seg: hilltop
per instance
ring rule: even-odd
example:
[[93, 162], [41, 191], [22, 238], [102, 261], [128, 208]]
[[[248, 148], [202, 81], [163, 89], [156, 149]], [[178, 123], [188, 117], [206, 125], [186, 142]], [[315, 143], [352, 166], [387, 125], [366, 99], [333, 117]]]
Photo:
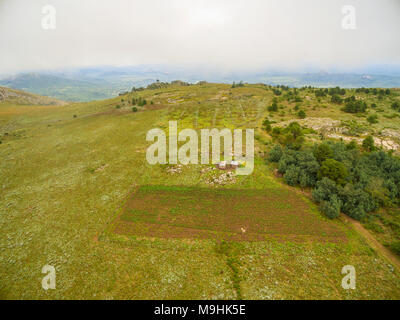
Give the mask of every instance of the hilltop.
[[[327, 140], [363, 139], [370, 135], [378, 139], [390, 139], [395, 153], [398, 142], [396, 134], [400, 129], [399, 111], [396, 107], [400, 97], [399, 89], [344, 90], [337, 88], [327, 92], [309, 87], [299, 89], [264, 85], [201, 83], [192, 86], [180, 81], [127, 92], [123, 95], [107, 100], [52, 106], [43, 106], [0, 103], [0, 212], [0, 243], [2, 250], [0, 265], [0, 294], [1, 298], [52, 299], [352, 299], [400, 299], [399, 272], [391, 261], [365, 239], [351, 224], [339, 219], [328, 219], [309, 198], [310, 189], [288, 186], [267, 157], [279, 139], [272, 132], [274, 127], [285, 129], [293, 120], [299, 123], [307, 146]], [[198, 130], [205, 128], [255, 129], [255, 167], [252, 176], [236, 176], [231, 172], [217, 169], [214, 165], [150, 164], [146, 161], [146, 151], [150, 144], [145, 138], [149, 130], [159, 128], [167, 131], [169, 121], [177, 121], [180, 130], [187, 128]], [[384, 244], [398, 238], [398, 212], [382, 213], [385, 223], [373, 220], [362, 223], [380, 232], [379, 241]], [[57, 290], [44, 291], [40, 286], [42, 267], [47, 264], [54, 266], [57, 272]], [[347, 290], [342, 287], [342, 267], [353, 264], [357, 271], [357, 290]], [[265, 130], [266, 118], [272, 131]]]
[[177, 79], [192, 83], [196, 83], [202, 80], [220, 83], [229, 83], [243, 81], [249, 83], [264, 83], [272, 85], [284, 85], [298, 88], [310, 85], [317, 87], [334, 87], [338, 86], [346, 88], [367, 87], [382, 87], [387, 88], [400, 87], [400, 74], [398, 69], [373, 69], [359, 70], [348, 73], [339, 72], [338, 70], [330, 72], [311, 69], [300, 72], [266, 71], [250, 72], [219, 72], [215, 70], [199, 70], [188, 68], [173, 68], [162, 66], [143, 65], [132, 67], [118, 67], [106, 66], [100, 67], [74, 68], [57, 71], [40, 71], [28, 73], [20, 73], [10, 76], [3, 76], [0, 80], [0, 85], [8, 87], [27, 91], [42, 95], [49, 96], [66, 101], [78, 102], [105, 99], [114, 97], [132, 87], [144, 87], [159, 80], [163, 82], [170, 82]]
[[12, 104], [33, 105], [66, 105], [66, 102], [56, 99], [49, 97], [42, 96], [34, 94], [19, 90], [12, 89], [4, 87], [0, 87], [0, 103], [5, 102]]

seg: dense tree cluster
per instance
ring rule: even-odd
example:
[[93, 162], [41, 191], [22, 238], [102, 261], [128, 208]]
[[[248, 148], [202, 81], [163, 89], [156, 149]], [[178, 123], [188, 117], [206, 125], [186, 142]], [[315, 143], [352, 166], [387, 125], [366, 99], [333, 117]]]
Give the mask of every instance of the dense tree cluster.
[[146, 99], [141, 98], [141, 97], [137, 98], [133, 98], [132, 101], [132, 105], [143, 106], [147, 104], [147, 103]]
[[347, 144], [340, 142], [324, 142], [308, 148], [296, 149], [290, 145], [280, 144], [275, 145], [269, 154], [269, 161], [278, 163], [278, 171], [282, 174], [286, 183], [293, 186], [311, 187], [313, 199], [320, 205], [321, 211], [331, 218], [335, 218], [342, 212], [358, 220], [363, 219], [369, 213], [381, 206], [400, 205], [400, 160], [391, 153], [376, 149], [373, 145], [373, 137], [367, 137], [363, 144], [363, 149], [359, 149], [355, 142]]
[[285, 128], [278, 127], [274, 127], [271, 134], [274, 139], [281, 144], [285, 145], [294, 150], [299, 150], [302, 146], [304, 142], [304, 131], [301, 127], [297, 122], [292, 122]]
[[278, 110], [278, 106], [277, 102], [278, 102], [277, 98], [274, 98], [272, 102], [271, 106], [268, 107], [268, 111], [273, 112], [279, 111]]
[[333, 96], [332, 94], [331, 101], [331, 102], [336, 104], [340, 104], [344, 101], [343, 100], [339, 95], [335, 94]]
[[361, 113], [366, 111], [368, 107], [366, 103], [366, 102], [359, 100], [355, 100], [357, 99], [353, 96], [350, 97], [345, 99], [346, 104], [345, 105], [342, 109], [342, 111], [349, 113]]
[[233, 82], [232, 87], [232, 88], [243, 87], [244, 87], [244, 85], [242, 81], [238, 82], [240, 83]]
[[273, 93], [278, 96], [280, 96], [282, 93], [282, 91], [276, 88], [272, 88]]
[[318, 97], [325, 97], [329, 92], [330, 91], [326, 88], [327, 89], [319, 89], [315, 91], [315, 96]]
[[392, 108], [393, 109], [397, 111], [400, 111], [400, 103], [396, 101], [397, 102], [393, 102], [391, 106]]
[[336, 88], [329, 88], [328, 90], [328, 94], [332, 96], [337, 95], [344, 95], [346, 94], [346, 90], [342, 88], [338, 87], [334, 87]]
[[354, 91], [357, 93], [363, 93], [370, 94], [370, 93], [374, 95], [389, 95], [391, 94], [391, 90], [390, 89], [386, 89], [370, 88], [358, 88]]

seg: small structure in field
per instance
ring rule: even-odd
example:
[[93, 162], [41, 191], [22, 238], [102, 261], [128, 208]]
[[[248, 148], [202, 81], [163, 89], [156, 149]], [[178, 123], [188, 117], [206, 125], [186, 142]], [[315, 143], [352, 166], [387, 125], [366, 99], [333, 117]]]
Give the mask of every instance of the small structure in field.
[[231, 169], [235, 169], [238, 168], [239, 164], [239, 162], [237, 161], [231, 161], [230, 166]]
[[222, 162], [218, 163], [218, 168], [222, 170], [225, 170], [227, 168], [227, 164], [226, 161], [220, 161]]

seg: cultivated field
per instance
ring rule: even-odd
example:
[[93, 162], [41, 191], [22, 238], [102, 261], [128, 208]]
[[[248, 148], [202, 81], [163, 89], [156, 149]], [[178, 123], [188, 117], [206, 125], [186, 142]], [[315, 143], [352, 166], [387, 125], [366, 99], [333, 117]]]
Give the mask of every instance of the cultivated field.
[[203, 188], [184, 187], [142, 186], [132, 195], [114, 226], [114, 233], [121, 234], [161, 238], [200, 239], [212, 239], [224, 241], [264, 241], [277, 240], [296, 241], [347, 242], [344, 231], [336, 225], [323, 220], [320, 216], [310, 211], [310, 205], [296, 194], [284, 189], [254, 190], [220, 189], [216, 190]]

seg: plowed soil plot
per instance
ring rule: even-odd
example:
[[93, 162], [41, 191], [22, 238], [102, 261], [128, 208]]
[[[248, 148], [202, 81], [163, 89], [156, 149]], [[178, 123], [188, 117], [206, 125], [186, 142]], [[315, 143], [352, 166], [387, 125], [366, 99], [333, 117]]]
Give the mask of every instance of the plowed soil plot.
[[345, 233], [337, 224], [326, 220], [310, 209], [310, 205], [295, 193], [288, 190], [217, 190], [183, 187], [144, 186], [134, 193], [114, 225], [113, 231], [118, 234], [163, 238], [218, 239], [223, 240], [246, 241], [262, 241], [269, 240], [337, 242], [346, 241]]

